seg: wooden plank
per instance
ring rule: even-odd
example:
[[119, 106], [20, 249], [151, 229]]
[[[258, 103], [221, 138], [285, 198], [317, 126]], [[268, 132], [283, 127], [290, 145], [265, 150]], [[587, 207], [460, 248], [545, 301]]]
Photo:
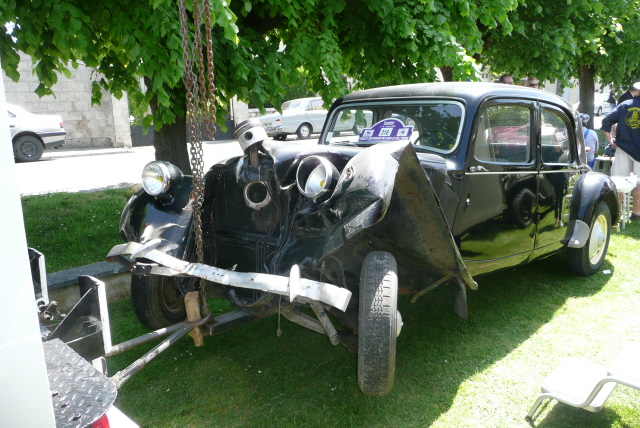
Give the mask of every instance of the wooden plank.
[[[201, 319], [199, 303], [199, 292], [193, 291], [187, 293], [185, 297], [185, 303], [187, 314], [187, 321], [197, 321]], [[196, 327], [188, 334], [193, 338], [195, 346], [203, 346], [203, 336], [201, 331], [199, 327]]]

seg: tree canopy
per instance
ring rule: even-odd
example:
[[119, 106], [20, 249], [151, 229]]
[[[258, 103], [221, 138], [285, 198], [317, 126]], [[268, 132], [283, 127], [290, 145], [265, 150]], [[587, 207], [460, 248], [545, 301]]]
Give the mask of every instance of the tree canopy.
[[[567, 0], [566, 8], [551, 0], [459, 0], [250, 0], [240, 1], [210, 0], [213, 27], [218, 113], [220, 119], [228, 110], [229, 101], [234, 95], [262, 106], [268, 102], [278, 107], [286, 99], [286, 86], [292, 86], [302, 72], [312, 92], [321, 94], [326, 103], [348, 91], [344, 76], [353, 77], [357, 89], [375, 86], [380, 82], [399, 83], [435, 81], [437, 67], [441, 67], [452, 80], [476, 79], [478, 60], [496, 70], [566, 82], [578, 73], [580, 64], [592, 65], [605, 82], [619, 82], [621, 70], [635, 70], [635, 56], [629, 55], [638, 41], [637, 1], [613, 0], [606, 2], [583, 0]], [[59, 74], [69, 75], [69, 69], [81, 63], [100, 70], [93, 85], [93, 101], [99, 102], [102, 88], [118, 97], [126, 91], [135, 103], [149, 103], [154, 114], [144, 119], [145, 126], [153, 120], [156, 131], [156, 158], [174, 162], [186, 172], [190, 170], [186, 151], [184, 74], [178, 5], [171, 0], [151, 0], [136, 2], [113, 0], [92, 3], [81, 0], [9, 0], [0, 4], [0, 22], [12, 25], [12, 33], [0, 34], [0, 52], [3, 68], [10, 78], [17, 80], [18, 50], [32, 56], [41, 85], [35, 91], [40, 95], [50, 94]], [[140, 90], [140, 79], [144, 80], [147, 91]]]

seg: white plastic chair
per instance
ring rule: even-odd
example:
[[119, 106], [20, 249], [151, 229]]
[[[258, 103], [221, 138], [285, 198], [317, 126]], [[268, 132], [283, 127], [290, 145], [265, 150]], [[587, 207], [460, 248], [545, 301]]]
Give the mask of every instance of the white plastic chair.
[[569, 358], [561, 363], [543, 382], [540, 394], [526, 417], [529, 422], [533, 421], [536, 412], [545, 399], [555, 399], [566, 404], [594, 412], [600, 411], [616, 386], [619, 384], [640, 390], [640, 342], [632, 342], [625, 346], [623, 350], [614, 361], [608, 369], [587, 361], [575, 358]]

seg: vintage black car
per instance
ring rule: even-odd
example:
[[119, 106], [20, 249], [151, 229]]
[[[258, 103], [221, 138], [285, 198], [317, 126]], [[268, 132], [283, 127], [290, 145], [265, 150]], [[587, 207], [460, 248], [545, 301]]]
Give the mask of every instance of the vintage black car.
[[[195, 286], [194, 278], [206, 278], [208, 290], [226, 298], [238, 309], [235, 314], [211, 322], [205, 333], [214, 334], [232, 325], [274, 313], [329, 336], [333, 344], [341, 343], [358, 352], [358, 383], [367, 395], [386, 395], [394, 383], [396, 341], [403, 322], [397, 307], [398, 291], [415, 294], [414, 299], [439, 286], [454, 285], [456, 314], [467, 317], [466, 291], [478, 289], [474, 276], [518, 265], [566, 249], [570, 271], [586, 277], [598, 271], [606, 255], [612, 225], [620, 216], [615, 186], [607, 176], [591, 171], [587, 165], [581, 123], [572, 107], [562, 99], [545, 91], [506, 85], [460, 82], [396, 86], [356, 92], [335, 101], [316, 146], [268, 140], [259, 123], [242, 123], [235, 132], [246, 154], [214, 166], [206, 173], [202, 214], [203, 263], [195, 263], [195, 238], [190, 200], [193, 181], [167, 162], [152, 162], [144, 168], [143, 189], [130, 200], [122, 214], [121, 233], [127, 243], [113, 248], [108, 257], [129, 264], [133, 271], [132, 296], [136, 312], [142, 323], [154, 330], [185, 319], [184, 294]], [[341, 126], [352, 121], [358, 126]]]

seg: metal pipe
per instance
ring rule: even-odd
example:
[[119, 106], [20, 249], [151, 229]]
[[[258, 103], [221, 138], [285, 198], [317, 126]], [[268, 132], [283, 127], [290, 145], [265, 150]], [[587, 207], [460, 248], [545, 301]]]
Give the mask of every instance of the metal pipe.
[[195, 322], [186, 322], [167, 338], [139, 359], [123, 370], [118, 372], [110, 378], [118, 389], [132, 376], [137, 373], [143, 368], [152, 360], [171, 345], [187, 334], [194, 328], [199, 326], [207, 322], [211, 317], [211, 313], [204, 318]]
[[321, 304], [315, 301], [310, 303], [310, 306], [316, 315], [333, 345], [336, 345], [340, 343], [340, 337], [337, 331], [330, 320]]
[[111, 352], [104, 354], [106, 358], [114, 356], [143, 344], [148, 343], [158, 338], [165, 336], [189, 325], [187, 322], [183, 322], [161, 329], [155, 331], [119, 344], [112, 346]]

